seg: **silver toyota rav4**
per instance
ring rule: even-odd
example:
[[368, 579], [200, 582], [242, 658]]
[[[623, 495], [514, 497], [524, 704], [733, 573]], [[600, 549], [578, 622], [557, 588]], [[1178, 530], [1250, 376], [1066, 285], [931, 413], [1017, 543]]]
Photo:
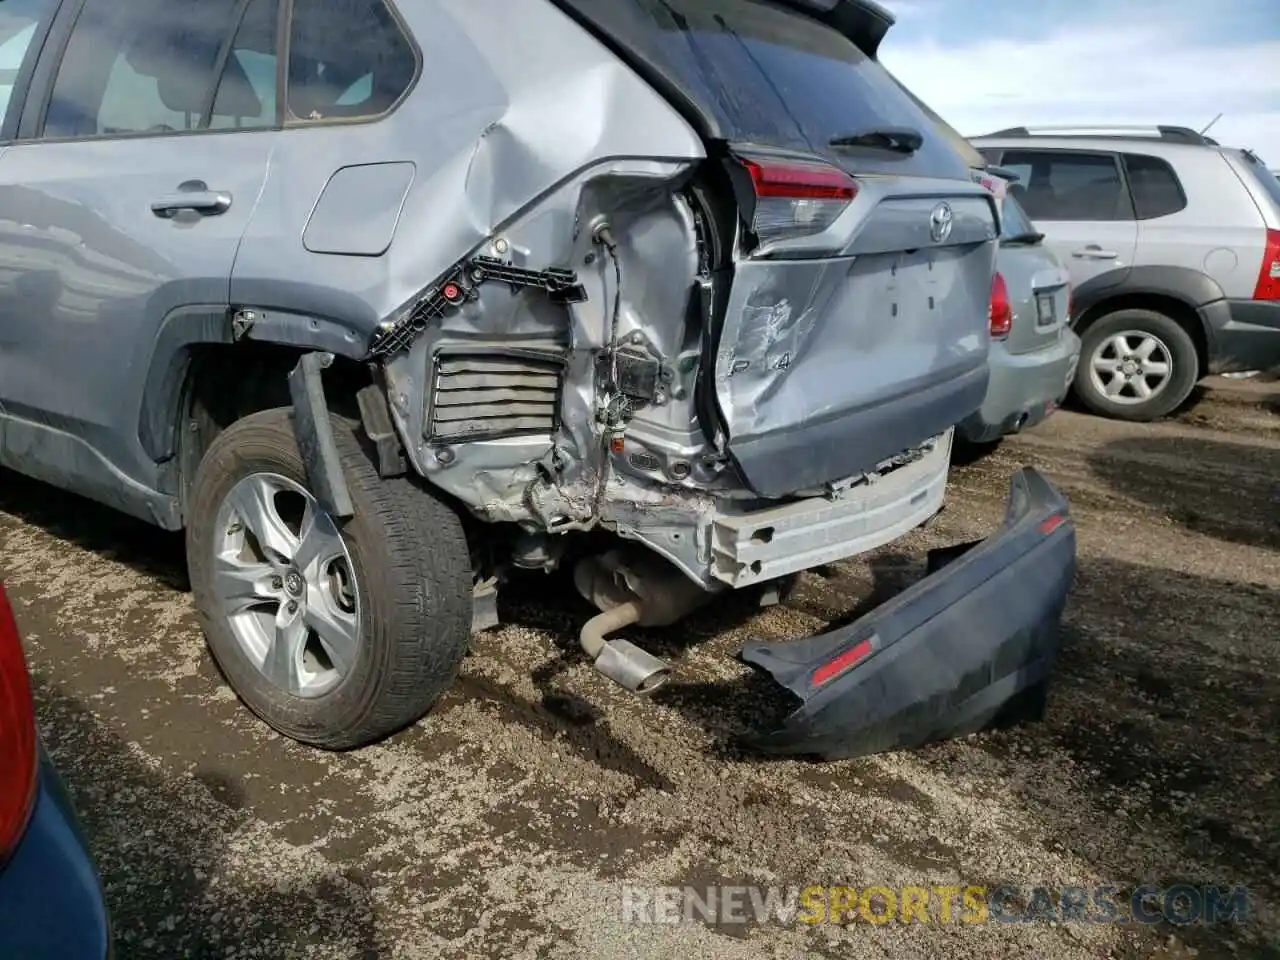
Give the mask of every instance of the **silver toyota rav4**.
[[[601, 672], [636, 692], [660, 686], [669, 666], [614, 633], [630, 626], [668, 624], [725, 590], [775, 591], [791, 574], [891, 542], [942, 508], [953, 425], [981, 404], [988, 383], [988, 317], [998, 213], [958, 150], [875, 60], [892, 18], [869, 0], [175, 0], [10, 0], [0, 10], [5, 38], [26, 38], [2, 127], [0, 197], [0, 463], [185, 533], [194, 600], [212, 652], [241, 699], [284, 735], [331, 749], [362, 745], [421, 717], [454, 679], [474, 629], [496, 622], [495, 594], [513, 569], [548, 570], [573, 560], [578, 589], [602, 611], [582, 629], [583, 651]], [[1043, 694], [1076, 554], [1064, 499], [1034, 470], [1017, 474], [1004, 528], [855, 625], [789, 643], [749, 643], [740, 653], [797, 697], [786, 722], [749, 739], [764, 749], [842, 757], [971, 730]]]

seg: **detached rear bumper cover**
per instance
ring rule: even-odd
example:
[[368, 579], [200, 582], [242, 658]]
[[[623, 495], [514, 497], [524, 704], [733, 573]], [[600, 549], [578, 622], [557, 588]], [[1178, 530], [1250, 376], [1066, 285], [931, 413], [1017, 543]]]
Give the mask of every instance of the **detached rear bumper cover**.
[[1015, 474], [1003, 528], [987, 540], [932, 556], [930, 566], [956, 558], [848, 627], [796, 641], [748, 643], [738, 654], [746, 662], [763, 670], [803, 702], [778, 729], [748, 738], [747, 745], [766, 752], [838, 759], [909, 748], [977, 732], [1043, 692], [1057, 655], [1059, 624], [1076, 567], [1076, 536], [1065, 497], [1038, 471], [1026, 467]]

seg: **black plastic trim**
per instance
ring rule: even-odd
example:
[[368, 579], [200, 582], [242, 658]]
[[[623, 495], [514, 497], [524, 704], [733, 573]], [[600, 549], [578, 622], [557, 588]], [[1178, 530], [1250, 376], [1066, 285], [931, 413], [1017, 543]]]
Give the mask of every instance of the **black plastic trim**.
[[403, 476], [408, 469], [403, 446], [394, 424], [385, 389], [380, 383], [374, 383], [363, 388], [355, 395], [364, 431], [374, 447], [379, 475], [384, 478]]
[[232, 344], [241, 339], [307, 351], [330, 353], [357, 361], [365, 355], [364, 336], [334, 321], [311, 315], [252, 307], [240, 308], [255, 313], [255, 318], [238, 336], [233, 326], [232, 311], [227, 305], [208, 304], [180, 307], [170, 312], [163, 320], [147, 353], [138, 355], [138, 361], [145, 365], [146, 375], [138, 421], [138, 436], [144, 451], [157, 463], [170, 459], [178, 451], [175, 430], [180, 422], [180, 397], [190, 365], [190, 348], [202, 344]]
[[199, 305], [174, 309], [162, 321], [151, 347], [150, 356], [146, 358], [146, 375], [139, 413], [138, 430], [139, 440], [146, 454], [158, 463], [170, 459], [177, 451], [176, 431], [180, 423], [180, 400], [191, 364], [190, 347], [205, 343], [232, 343], [232, 338], [227, 307], [217, 305]]
[[1072, 290], [1073, 320], [1077, 320], [1086, 313], [1110, 299], [1146, 294], [1176, 299], [1197, 310], [1208, 304], [1225, 299], [1225, 292], [1211, 277], [1199, 271], [1184, 267], [1153, 265], [1121, 268], [1096, 275]]
[[[743, 746], [770, 754], [812, 756], [833, 760], [915, 747], [1040, 714], [1060, 645], [1059, 626], [1076, 569], [1076, 534], [1065, 497], [1037, 470], [1025, 467], [1013, 476], [1003, 529], [986, 540], [931, 553], [928, 576], [849, 625], [812, 637], [780, 642], [750, 642], [738, 653], [741, 659], [761, 670], [801, 702], [779, 726], [743, 737]], [[850, 665], [826, 678], [819, 672], [844, 658]]]
[[1222, 309], [1211, 312], [1216, 319], [1213, 329], [1215, 349], [1210, 364], [1210, 373], [1242, 372], [1257, 370], [1268, 372], [1280, 370], [1280, 301], [1229, 300], [1213, 305]]
[[295, 434], [301, 451], [311, 491], [322, 509], [334, 518], [347, 518], [355, 513], [339, 457], [321, 377], [322, 370], [330, 366], [334, 359], [333, 354], [313, 352], [302, 356], [288, 378], [289, 388], [293, 406]]

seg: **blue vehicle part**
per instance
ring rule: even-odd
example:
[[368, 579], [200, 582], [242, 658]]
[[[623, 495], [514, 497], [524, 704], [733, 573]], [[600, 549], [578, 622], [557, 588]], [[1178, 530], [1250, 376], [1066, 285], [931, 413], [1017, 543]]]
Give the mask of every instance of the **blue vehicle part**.
[[12, 856], [0, 870], [0, 957], [30, 960], [99, 960], [112, 955], [109, 919], [97, 870], [80, 829], [72, 804], [52, 763], [41, 746], [37, 799], [28, 826]]

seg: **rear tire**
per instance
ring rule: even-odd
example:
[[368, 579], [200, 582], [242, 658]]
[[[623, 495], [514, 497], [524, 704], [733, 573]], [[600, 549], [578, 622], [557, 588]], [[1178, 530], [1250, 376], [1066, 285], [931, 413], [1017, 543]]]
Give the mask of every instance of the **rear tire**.
[[261, 720], [291, 739], [330, 750], [367, 745], [420, 719], [451, 684], [469, 645], [472, 621], [472, 569], [460, 518], [449, 506], [407, 479], [381, 479], [359, 441], [354, 422], [334, 417], [335, 438], [355, 510], [351, 519], [334, 521], [311, 500], [290, 408], [278, 408], [246, 416], [218, 435], [201, 461], [192, 486], [186, 536], [187, 556], [196, 608], [212, 654], [235, 693]]
[[1149, 422], [1168, 415], [1185, 402], [1199, 379], [1199, 361], [1194, 341], [1181, 325], [1166, 315], [1145, 309], [1125, 309], [1103, 316], [1089, 327], [1082, 336], [1081, 358], [1072, 388], [1080, 402], [1093, 413], [1109, 418], [1134, 422]]

